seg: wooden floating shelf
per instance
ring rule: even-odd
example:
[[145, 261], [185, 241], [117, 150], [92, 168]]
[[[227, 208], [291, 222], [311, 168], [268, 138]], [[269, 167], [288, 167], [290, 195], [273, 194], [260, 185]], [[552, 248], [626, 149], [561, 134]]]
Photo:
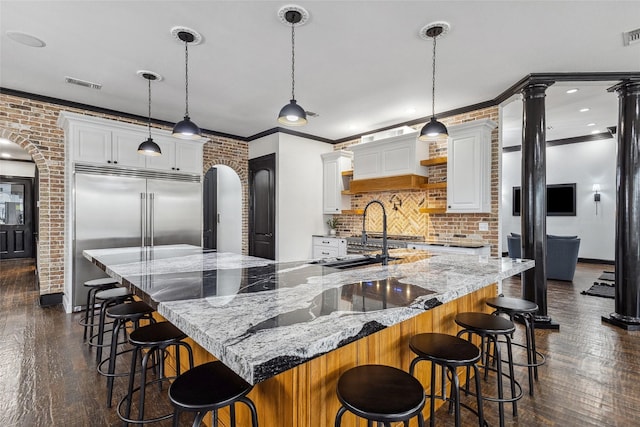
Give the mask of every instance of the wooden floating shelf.
[[406, 175], [356, 180], [352, 180], [350, 183], [350, 188], [349, 193], [342, 193], [345, 194], [353, 194], [380, 191], [403, 190], [408, 190], [421, 189], [421, 186], [427, 182], [427, 178], [423, 176], [410, 174], [412, 175]]
[[419, 211], [420, 213], [433, 214], [445, 214], [446, 212], [446, 208], [444, 207], [439, 207], [441, 208], [436, 207], [434, 208], [420, 208]]
[[342, 171], [341, 174], [343, 176], [353, 176], [353, 170], [344, 170], [346, 171]]
[[341, 193], [343, 195], [351, 195], [356, 194], [349, 190], [342, 190]]
[[343, 209], [342, 214], [353, 215], [362, 215], [364, 211], [363, 209], [357, 209], [353, 210], [344, 210]]
[[437, 157], [419, 161], [421, 166], [427, 166], [442, 165], [447, 163], [448, 159], [446, 156], [442, 156], [444, 157]]
[[438, 182], [434, 183], [427, 183], [422, 185], [421, 188], [426, 189], [446, 189], [447, 187], [447, 182]]

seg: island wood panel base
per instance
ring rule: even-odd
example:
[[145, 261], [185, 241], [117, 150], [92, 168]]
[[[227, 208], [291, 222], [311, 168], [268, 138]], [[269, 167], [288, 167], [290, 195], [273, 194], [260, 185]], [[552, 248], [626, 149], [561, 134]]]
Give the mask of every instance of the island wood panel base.
[[[408, 372], [410, 363], [414, 356], [408, 345], [409, 339], [416, 334], [426, 332], [437, 332], [455, 335], [460, 329], [455, 323], [454, 318], [457, 313], [469, 311], [490, 312], [485, 299], [497, 296], [497, 286], [494, 284], [437, 307], [406, 321], [385, 329], [302, 364], [256, 385], [249, 395], [257, 407], [260, 427], [334, 427], [335, 415], [340, 406], [336, 393], [337, 380], [341, 374], [352, 367], [367, 364], [382, 364], [399, 368]], [[430, 388], [430, 362], [423, 362], [417, 365], [416, 374], [429, 394]], [[194, 347], [195, 366], [216, 359], [191, 339], [186, 340]], [[249, 413], [244, 404], [236, 404], [237, 426], [251, 426]], [[366, 422], [347, 412], [342, 419], [342, 427], [366, 427]], [[219, 426], [230, 426], [228, 409], [219, 412]], [[426, 421], [429, 414], [428, 400], [423, 412]], [[466, 370], [459, 369], [461, 383], [465, 378]], [[440, 369], [436, 374], [436, 383], [440, 382]], [[444, 402], [436, 399], [436, 406], [440, 407]], [[411, 427], [418, 426], [415, 419], [410, 422]], [[205, 422], [209, 426], [212, 418], [206, 417]], [[180, 363], [186, 367], [186, 357]]]

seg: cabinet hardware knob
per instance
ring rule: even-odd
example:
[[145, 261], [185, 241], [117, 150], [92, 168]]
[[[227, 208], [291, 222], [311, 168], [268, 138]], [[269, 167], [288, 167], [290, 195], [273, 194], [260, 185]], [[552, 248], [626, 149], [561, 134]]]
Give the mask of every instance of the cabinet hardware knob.
[[107, 160], [107, 164], [108, 162], [110, 165], [111, 161], [112, 160]]
[[113, 161], [114, 164], [117, 164], [119, 162], [117, 161]]

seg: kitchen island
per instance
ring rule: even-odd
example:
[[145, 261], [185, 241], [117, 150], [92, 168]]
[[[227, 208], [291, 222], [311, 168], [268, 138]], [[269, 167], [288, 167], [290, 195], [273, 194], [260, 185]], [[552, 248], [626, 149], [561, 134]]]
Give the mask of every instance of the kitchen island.
[[[399, 258], [388, 265], [343, 270], [303, 261], [281, 263], [254, 257], [205, 250], [187, 245], [90, 250], [84, 252], [87, 258], [140, 297], [157, 308], [158, 313], [181, 329], [199, 346], [200, 363], [216, 357], [255, 387], [250, 396], [257, 405], [261, 426], [330, 426], [339, 404], [335, 396], [335, 384], [340, 373], [353, 366], [370, 363], [382, 363], [407, 370], [411, 359], [408, 340], [413, 334], [428, 331], [456, 333], [453, 317], [459, 311], [487, 311], [483, 300], [496, 295], [497, 281], [533, 267], [533, 262], [460, 255], [433, 255], [424, 251], [395, 250], [392, 255]], [[357, 425], [352, 417], [344, 417], [343, 426]], [[417, 373], [427, 386], [427, 369]]]

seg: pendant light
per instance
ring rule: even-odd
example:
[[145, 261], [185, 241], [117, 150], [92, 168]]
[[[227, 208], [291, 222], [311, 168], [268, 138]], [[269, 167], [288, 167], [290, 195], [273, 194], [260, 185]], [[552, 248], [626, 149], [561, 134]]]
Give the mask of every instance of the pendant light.
[[151, 81], [157, 80], [160, 76], [155, 73], [147, 71], [138, 71], [138, 75], [143, 78], [147, 80], [148, 84], [148, 124], [147, 122], [148, 134], [149, 136], [147, 140], [142, 142], [139, 146], [137, 151], [141, 154], [149, 156], [159, 156], [162, 154], [160, 148], [157, 143], [154, 142], [151, 135]]
[[302, 25], [308, 20], [309, 16], [308, 12], [302, 7], [294, 5], [283, 6], [277, 13], [283, 23], [291, 26], [291, 45], [292, 49], [291, 58], [291, 77], [292, 85], [290, 102], [279, 111], [278, 122], [287, 126], [304, 126], [307, 122], [307, 115], [304, 109], [298, 105], [295, 96], [295, 27]]
[[424, 125], [420, 132], [418, 139], [422, 141], [427, 141], [432, 138], [441, 135], [449, 135], [445, 125], [437, 120], [435, 116], [435, 79], [436, 57], [436, 39], [446, 34], [450, 27], [448, 23], [442, 22], [436, 22], [427, 25], [420, 30], [420, 35], [423, 39], [427, 40], [431, 39], [433, 43], [432, 62], [432, 113], [430, 121]]
[[201, 38], [199, 34], [193, 30], [182, 27], [174, 27], [171, 31], [174, 36], [184, 43], [185, 49], [185, 114], [184, 119], [176, 124], [173, 129], [172, 136], [184, 139], [192, 139], [192, 140], [201, 138], [201, 129], [189, 118], [188, 91], [188, 44], [197, 44], [200, 42]]

